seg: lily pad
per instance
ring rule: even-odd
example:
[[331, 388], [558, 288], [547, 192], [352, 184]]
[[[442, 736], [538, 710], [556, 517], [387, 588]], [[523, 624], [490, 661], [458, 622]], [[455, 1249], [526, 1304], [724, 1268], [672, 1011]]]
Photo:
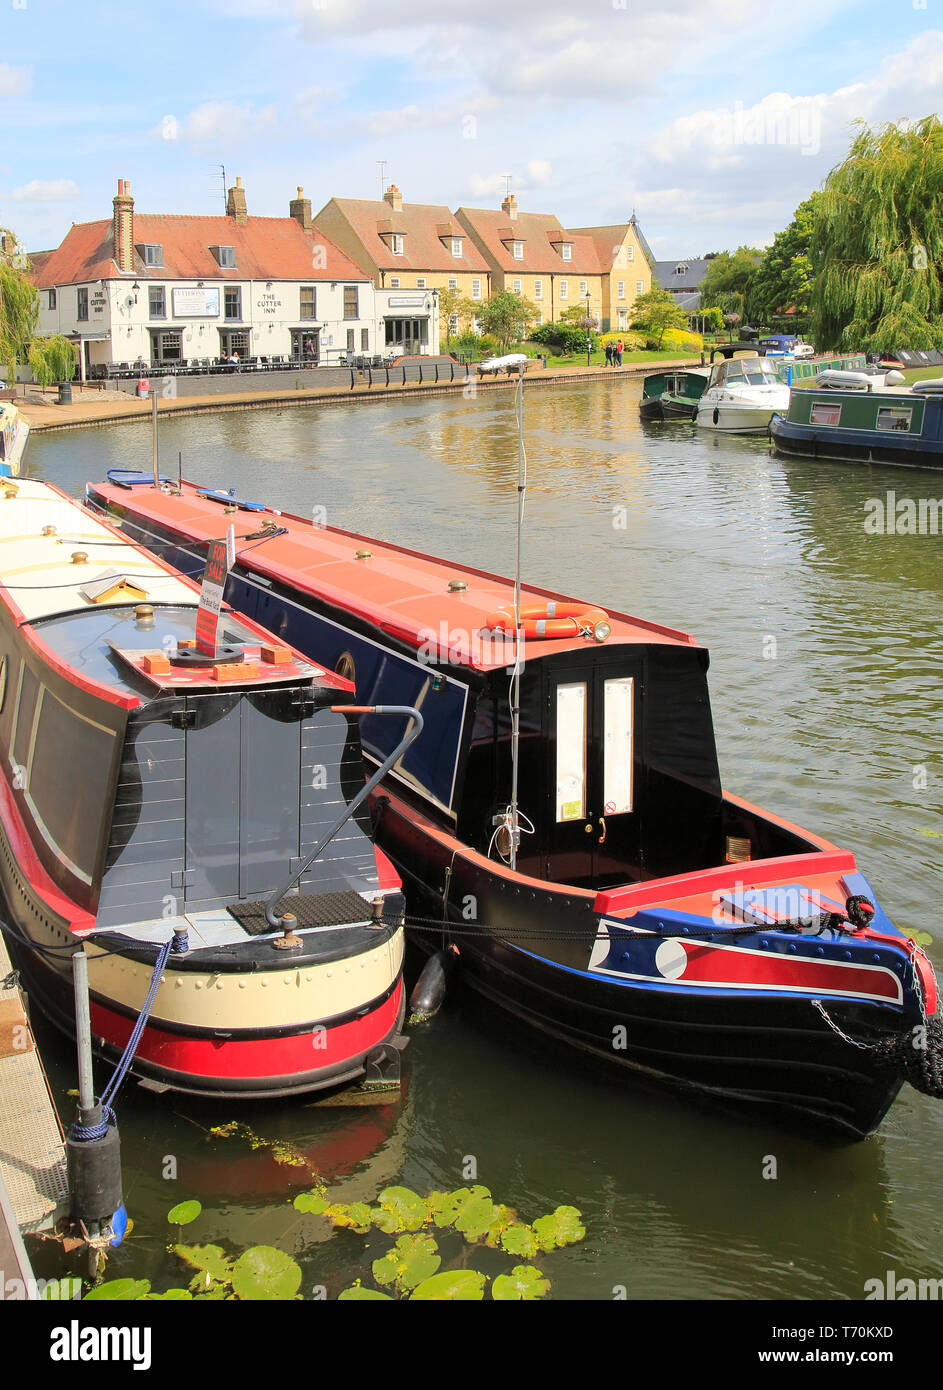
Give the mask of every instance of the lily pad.
[[519, 1265], [514, 1267], [509, 1275], [500, 1275], [495, 1278], [492, 1287], [492, 1298], [497, 1301], [535, 1301], [543, 1297], [550, 1289], [550, 1281], [543, 1277], [542, 1272], [534, 1266], [526, 1265]]
[[915, 930], [904, 934], [918, 946], [923, 947], [929, 946], [933, 944], [933, 937], [928, 933], [919, 930]]
[[428, 1216], [438, 1228], [446, 1228], [452, 1225], [460, 1213], [465, 1202], [471, 1196], [469, 1188], [462, 1188], [449, 1192], [434, 1191], [427, 1200], [427, 1208]]
[[501, 1241], [501, 1237], [504, 1231], [517, 1223], [517, 1213], [505, 1204], [495, 1203], [493, 1217], [488, 1227], [485, 1238], [486, 1244], [492, 1248], [499, 1248]]
[[82, 1301], [134, 1301], [142, 1299], [147, 1295], [150, 1289], [150, 1281], [145, 1279], [139, 1280], [131, 1278], [120, 1278], [103, 1283], [92, 1289], [85, 1295]]
[[293, 1201], [293, 1208], [300, 1212], [314, 1214], [321, 1214], [325, 1212], [329, 1204], [321, 1191], [313, 1190], [296, 1195]]
[[196, 1200], [188, 1200], [175, 1205], [168, 1213], [167, 1218], [168, 1222], [181, 1226], [189, 1224], [197, 1218], [202, 1212], [202, 1204]]
[[432, 1236], [424, 1234], [401, 1235], [394, 1247], [383, 1257], [373, 1261], [372, 1268], [374, 1276], [379, 1284], [385, 1285], [394, 1284], [401, 1290], [412, 1289], [435, 1273], [441, 1262], [436, 1242]]
[[472, 1195], [464, 1205], [455, 1223], [455, 1228], [464, 1234], [469, 1241], [477, 1241], [485, 1234], [495, 1219], [496, 1213], [495, 1205], [487, 1189], [483, 1189], [481, 1193]]
[[378, 1228], [389, 1234], [418, 1230], [425, 1222], [427, 1215], [427, 1203], [409, 1188], [394, 1186], [385, 1189], [378, 1196], [378, 1207], [371, 1210], [371, 1218]]
[[426, 1279], [416, 1287], [411, 1295], [411, 1300], [426, 1301], [482, 1301], [486, 1276], [478, 1271], [460, 1269], [439, 1272]]
[[378, 1301], [393, 1301], [390, 1295], [381, 1291], [362, 1286], [358, 1278], [355, 1284], [341, 1292], [338, 1296], [338, 1301]]
[[581, 1213], [573, 1206], [558, 1206], [552, 1214], [537, 1219], [532, 1225], [541, 1249], [548, 1250], [578, 1242], [584, 1238], [586, 1233], [580, 1219]]
[[373, 1217], [372, 1209], [363, 1202], [355, 1202], [350, 1204], [339, 1203], [326, 1206], [324, 1210], [324, 1214], [336, 1228], [351, 1228], [361, 1234], [365, 1234], [370, 1228]]
[[208, 1280], [229, 1282], [232, 1272], [232, 1259], [218, 1246], [212, 1244], [191, 1246], [176, 1244], [171, 1248], [183, 1261], [203, 1274], [207, 1276]]
[[296, 1261], [284, 1252], [272, 1246], [258, 1245], [244, 1252], [235, 1263], [232, 1273], [233, 1288], [241, 1300], [286, 1300], [295, 1298], [301, 1283], [302, 1273]]
[[529, 1259], [536, 1255], [541, 1247], [536, 1234], [532, 1226], [525, 1224], [516, 1224], [508, 1227], [501, 1234], [500, 1240], [501, 1248], [510, 1254], [524, 1257]]
[[171, 1288], [162, 1293], [148, 1293], [145, 1297], [144, 1301], [192, 1301], [193, 1295], [188, 1289], [178, 1288]]

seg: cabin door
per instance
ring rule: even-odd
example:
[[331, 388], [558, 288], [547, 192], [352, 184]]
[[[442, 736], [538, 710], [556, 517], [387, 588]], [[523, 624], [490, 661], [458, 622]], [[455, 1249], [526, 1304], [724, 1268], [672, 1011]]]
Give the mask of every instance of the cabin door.
[[638, 674], [621, 673], [588, 665], [555, 670], [548, 677], [549, 745], [546, 878], [585, 887], [602, 887], [637, 879], [640, 875], [636, 775], [636, 715], [639, 683]]
[[195, 905], [202, 900], [252, 898], [273, 890], [299, 855], [300, 723], [288, 708], [291, 692], [268, 691], [249, 697], [233, 692], [191, 697], [187, 702], [189, 721], [186, 738], [186, 855], [185, 900]]

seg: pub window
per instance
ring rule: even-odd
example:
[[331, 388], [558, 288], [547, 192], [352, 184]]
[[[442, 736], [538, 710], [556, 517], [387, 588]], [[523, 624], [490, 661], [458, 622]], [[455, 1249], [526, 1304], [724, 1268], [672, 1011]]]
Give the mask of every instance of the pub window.
[[241, 287], [231, 287], [227, 286], [224, 291], [225, 313], [225, 320], [241, 320], [242, 316], [241, 309]]
[[369, 331], [366, 327], [361, 330], [361, 351], [369, 351]]
[[356, 286], [345, 286], [344, 291], [344, 319], [358, 318], [358, 291]]
[[57, 307], [56, 292], [55, 288], [48, 291], [48, 309], [54, 309]]
[[84, 287], [77, 288], [77, 320], [88, 320], [89, 315], [88, 310], [88, 289]]
[[219, 265], [223, 268], [234, 268], [236, 264], [235, 246], [221, 246], [217, 248]]
[[166, 299], [164, 286], [148, 286], [149, 308], [149, 317], [153, 319], [161, 319], [166, 318]]
[[303, 319], [308, 319], [312, 320], [316, 318], [316, 294], [315, 287], [311, 286], [302, 286], [300, 289], [300, 317]]
[[349, 329], [346, 334], [347, 340], [347, 350], [353, 352], [355, 345], [355, 330]]

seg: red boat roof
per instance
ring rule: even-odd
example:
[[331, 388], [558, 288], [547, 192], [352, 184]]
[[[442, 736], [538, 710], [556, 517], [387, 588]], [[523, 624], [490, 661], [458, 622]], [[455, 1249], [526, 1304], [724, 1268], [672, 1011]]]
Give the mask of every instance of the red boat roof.
[[[220, 503], [198, 495], [198, 485], [184, 481], [182, 493], [145, 486], [124, 487], [108, 483], [94, 485], [97, 495], [120, 510], [148, 519], [201, 543], [224, 535], [230, 523], [235, 522], [238, 562], [245, 568], [362, 617], [385, 632], [427, 652], [428, 656], [483, 670], [507, 666], [513, 659], [514, 638], [485, 630], [486, 621], [499, 609], [513, 610], [514, 581], [490, 573], [335, 528], [316, 526], [304, 519], [268, 508], [263, 512], [227, 512]], [[606, 643], [697, 646], [694, 638], [684, 632], [606, 609], [612, 632]], [[555, 652], [587, 649], [588, 638], [576, 635], [555, 639], [527, 638], [527, 659]], [[591, 609], [570, 596], [523, 584], [522, 606], [552, 600]], [[262, 541], [246, 539], [272, 519], [288, 533]], [[450, 592], [449, 583], [464, 581], [465, 589]]]

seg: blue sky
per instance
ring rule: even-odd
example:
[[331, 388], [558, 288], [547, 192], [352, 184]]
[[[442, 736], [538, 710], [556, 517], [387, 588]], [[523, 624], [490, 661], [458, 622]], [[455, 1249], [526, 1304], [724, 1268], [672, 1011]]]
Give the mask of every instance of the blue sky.
[[657, 6], [622, 0], [175, 0], [148, 7], [73, 0], [0, 0], [0, 225], [12, 226], [29, 250], [57, 245], [71, 223], [109, 216], [118, 178], [129, 178], [138, 211], [200, 214], [222, 210], [218, 165], [243, 178], [250, 214], [284, 215], [299, 183], [317, 210], [332, 196], [378, 197], [381, 159], [407, 201], [497, 207], [508, 175], [522, 209], [554, 213], [570, 227], [621, 221], [635, 208], [655, 253], [668, 259], [769, 240], [847, 150], [851, 122], [914, 119], [940, 110], [943, 93], [943, 0], [799, 0], [763, 6], [755, 0], [664, 0]]

